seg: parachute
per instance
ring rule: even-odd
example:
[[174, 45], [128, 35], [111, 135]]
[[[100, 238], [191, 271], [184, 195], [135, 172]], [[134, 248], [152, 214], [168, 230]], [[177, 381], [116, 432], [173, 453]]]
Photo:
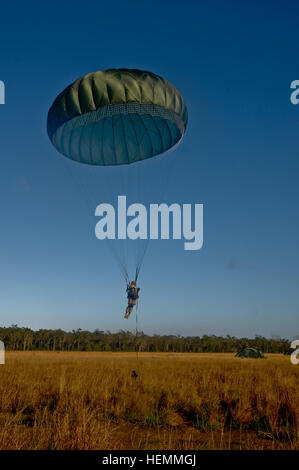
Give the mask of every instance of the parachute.
[[[149, 176], [149, 169], [147, 162], [175, 147], [181, 141], [186, 129], [188, 118], [187, 108], [183, 98], [174, 86], [163, 78], [150, 72], [132, 69], [110, 69], [88, 74], [78, 79], [57, 96], [48, 113], [47, 130], [50, 140], [59, 153], [71, 160], [92, 167], [128, 167], [126, 175], [130, 186], [142, 187]], [[140, 171], [140, 165], [144, 166], [145, 176], [132, 177], [134, 166]], [[136, 262], [136, 281], [144, 254], [144, 248]], [[125, 262], [121, 261], [122, 270], [127, 282], [130, 277]]]
[[248, 358], [264, 358], [264, 352], [259, 349], [258, 349], [251, 347], [243, 347], [235, 356], [235, 357]]
[[129, 164], [155, 156], [166, 151], [175, 145], [182, 137], [185, 131], [187, 123], [187, 109], [182, 97], [172, 84], [153, 73], [126, 69], [113, 69], [89, 74], [77, 80], [69, 86], [57, 97], [49, 111], [47, 128], [50, 139], [58, 151], [67, 157], [82, 163], [93, 165], [114, 165]]

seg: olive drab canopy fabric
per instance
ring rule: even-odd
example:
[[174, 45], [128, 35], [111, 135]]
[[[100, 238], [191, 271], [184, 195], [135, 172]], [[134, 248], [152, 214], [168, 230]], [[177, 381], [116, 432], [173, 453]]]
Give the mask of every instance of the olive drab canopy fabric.
[[239, 351], [236, 355], [236, 357], [247, 358], [264, 358], [264, 355], [262, 350], [251, 347], [243, 347], [241, 351]]
[[188, 117], [186, 106], [182, 97], [173, 85], [163, 78], [149, 72], [130, 69], [111, 69], [88, 74], [77, 80], [69, 86], [57, 97], [49, 111], [47, 128], [49, 137], [53, 144], [60, 153], [73, 160], [90, 165], [117, 165], [128, 164], [153, 157], [168, 150], [180, 141], [185, 131]]

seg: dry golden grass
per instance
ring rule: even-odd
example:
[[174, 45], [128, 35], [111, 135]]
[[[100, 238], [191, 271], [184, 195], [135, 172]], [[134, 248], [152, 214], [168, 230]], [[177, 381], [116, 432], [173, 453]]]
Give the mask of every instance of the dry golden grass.
[[[183, 354], [141, 353], [138, 362], [134, 353], [104, 353], [12, 352], [6, 354], [6, 364], [0, 368], [0, 449], [246, 449], [299, 449], [298, 425], [299, 421], [299, 366], [291, 365], [289, 358], [278, 355], [269, 355], [266, 360], [239, 359], [230, 354]], [[139, 373], [137, 379], [131, 376], [133, 369]]]

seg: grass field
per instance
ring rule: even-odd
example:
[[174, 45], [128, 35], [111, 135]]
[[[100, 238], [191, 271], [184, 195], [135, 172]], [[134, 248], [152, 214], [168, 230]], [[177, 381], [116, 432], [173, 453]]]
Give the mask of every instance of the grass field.
[[[0, 366], [0, 449], [226, 449], [299, 449], [299, 366], [291, 365], [289, 357], [278, 355], [268, 355], [266, 359], [239, 359], [230, 354], [194, 354], [140, 353], [138, 362], [134, 353], [115, 353], [7, 352], [6, 364]], [[138, 377], [131, 377], [134, 369]]]

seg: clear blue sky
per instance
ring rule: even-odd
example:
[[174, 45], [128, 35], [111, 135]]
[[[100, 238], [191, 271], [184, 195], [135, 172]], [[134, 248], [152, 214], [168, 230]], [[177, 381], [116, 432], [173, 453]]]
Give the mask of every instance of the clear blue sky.
[[294, 336], [299, 333], [298, 283], [299, 279], [298, 235], [299, 107], [290, 103], [290, 82], [299, 78], [298, 62], [299, 44], [298, 16], [299, 6], [291, 1], [225, 1], [122, 1], [85, 3], [81, 2], [7, 2], [1, 6], [0, 53], [0, 78], [6, 84], [6, 104], [0, 106], [1, 199], [0, 252], [0, 316], [2, 325], [17, 324], [34, 328], [134, 329], [134, 320], [124, 321], [125, 287], [117, 266], [106, 245], [95, 238], [93, 220], [65, 169], [62, 159], [51, 145], [46, 133], [46, 114], [55, 96], [72, 81], [88, 72], [115, 67], [138, 68], [152, 71], [166, 78], [176, 86], [185, 98], [189, 112], [189, 125], [183, 141], [175, 156], [176, 163], [165, 201], [204, 203], [204, 247], [198, 252], [184, 252], [181, 241], [158, 241], [151, 244], [144, 263], [141, 279], [140, 328], [149, 333], [264, 335]]

